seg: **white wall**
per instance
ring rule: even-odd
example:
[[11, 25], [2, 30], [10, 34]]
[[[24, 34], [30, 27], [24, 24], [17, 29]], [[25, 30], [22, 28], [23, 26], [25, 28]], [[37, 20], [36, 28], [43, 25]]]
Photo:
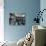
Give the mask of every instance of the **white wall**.
[[3, 6], [4, 6], [3, 0], [0, 0], [0, 42], [4, 41], [4, 10]]
[[[40, 0], [40, 7], [41, 11], [44, 9], [46, 9], [46, 0]], [[44, 11], [43, 14], [43, 23], [41, 20], [40, 24], [44, 26], [46, 26], [46, 11]]]

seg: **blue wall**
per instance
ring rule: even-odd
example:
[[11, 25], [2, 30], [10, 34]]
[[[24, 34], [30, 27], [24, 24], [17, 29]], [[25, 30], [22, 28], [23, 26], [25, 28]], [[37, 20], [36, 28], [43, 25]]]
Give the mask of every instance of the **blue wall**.
[[[34, 17], [38, 16], [35, 14], [38, 10], [39, 12], [40, 6], [40, 0], [4, 0], [4, 30], [5, 40], [10, 41], [17, 41], [21, 38], [25, 36], [28, 32], [32, 30], [32, 25], [35, 23], [33, 21]], [[14, 13], [19, 12], [21, 12], [24, 13], [22, 12], [26, 13], [26, 25], [24, 26], [10, 26], [9, 23], [9, 13], [12, 12], [16, 12]]]

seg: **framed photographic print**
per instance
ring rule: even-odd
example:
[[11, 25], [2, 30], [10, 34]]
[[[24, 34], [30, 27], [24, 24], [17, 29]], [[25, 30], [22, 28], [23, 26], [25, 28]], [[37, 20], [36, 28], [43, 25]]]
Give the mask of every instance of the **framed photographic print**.
[[9, 24], [12, 25], [25, 25], [26, 21], [25, 15], [21, 14], [23, 15], [18, 15], [18, 16], [13, 13], [8, 14], [10, 15], [9, 20]]

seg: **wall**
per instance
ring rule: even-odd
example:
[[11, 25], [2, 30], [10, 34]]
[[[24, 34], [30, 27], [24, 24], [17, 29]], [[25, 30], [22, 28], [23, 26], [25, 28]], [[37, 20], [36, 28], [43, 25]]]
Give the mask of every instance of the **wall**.
[[[42, 18], [43, 16], [43, 23], [41, 20], [40, 25], [46, 26], [46, 10], [43, 12]], [[40, 3], [40, 7], [41, 11], [44, 9], [46, 9], [46, 4], [46, 0], [41, 0]]]
[[4, 6], [3, 0], [1, 0], [0, 3], [0, 42], [4, 41], [4, 10], [3, 6]]
[[[40, 10], [40, 0], [4, 0], [4, 30], [5, 40], [10, 41], [17, 41], [21, 38], [25, 36], [28, 32], [32, 30], [32, 25], [34, 24], [33, 20], [35, 16], [36, 17], [38, 15], [34, 14]], [[15, 12], [15, 13], [20, 12], [24, 13], [22, 12], [26, 13], [26, 25], [24, 26], [10, 26], [9, 23], [9, 13], [11, 12]]]
[[[46, 0], [40, 0], [40, 10], [46, 9]], [[42, 21], [40, 21], [40, 25], [45, 26], [46, 27], [46, 11], [44, 11], [43, 15], [42, 15], [43, 19], [44, 19], [43, 22]], [[46, 40], [45, 40], [46, 41]], [[46, 42], [45, 43], [46, 43]]]

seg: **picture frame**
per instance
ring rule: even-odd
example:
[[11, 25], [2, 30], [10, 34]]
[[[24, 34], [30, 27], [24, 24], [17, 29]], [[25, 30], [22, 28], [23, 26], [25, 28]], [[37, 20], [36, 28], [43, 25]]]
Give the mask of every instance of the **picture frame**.
[[10, 15], [9, 20], [9, 24], [12, 25], [25, 25], [26, 23], [26, 18], [24, 14], [18, 15], [18, 16], [13, 13], [8, 14]]

